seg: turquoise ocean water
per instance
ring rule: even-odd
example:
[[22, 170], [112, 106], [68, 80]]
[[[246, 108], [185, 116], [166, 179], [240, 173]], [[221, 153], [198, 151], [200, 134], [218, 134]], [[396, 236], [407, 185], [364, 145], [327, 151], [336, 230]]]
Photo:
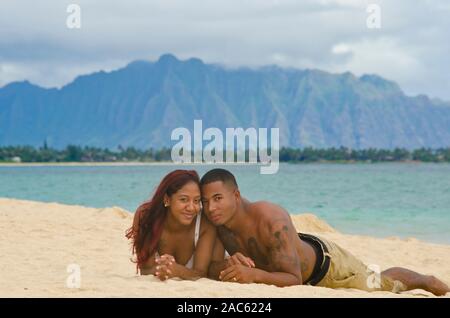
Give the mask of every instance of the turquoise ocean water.
[[[404, 238], [415, 237], [422, 240], [440, 243], [450, 243], [450, 164], [386, 164], [282, 164], [276, 175], [261, 175], [257, 166], [227, 166], [236, 176], [242, 195], [251, 200], [268, 200], [281, 205], [291, 213], [295, 214], [307, 212], [314, 213], [340, 231], [347, 233], [368, 235], [380, 237], [395, 236]], [[0, 167], [0, 197], [4, 197], [98, 207], [119, 206], [132, 212], [143, 201], [149, 197], [157, 184], [166, 173], [177, 168], [196, 169], [201, 175], [213, 166], [155, 166], [58, 166]]]

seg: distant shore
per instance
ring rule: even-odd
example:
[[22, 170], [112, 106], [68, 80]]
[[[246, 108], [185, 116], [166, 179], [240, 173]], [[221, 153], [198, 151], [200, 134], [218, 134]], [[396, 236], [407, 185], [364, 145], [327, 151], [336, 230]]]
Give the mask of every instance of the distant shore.
[[[254, 161], [258, 158], [265, 162], [266, 155], [271, 155], [266, 159], [273, 159], [279, 162], [300, 163], [309, 163], [313, 162], [324, 163], [366, 163], [389, 162], [450, 162], [450, 147], [437, 149], [425, 148], [410, 150], [397, 148], [393, 149], [378, 149], [374, 148], [364, 149], [352, 149], [344, 147], [336, 148], [289, 148], [283, 147], [274, 153], [269, 149], [260, 154], [260, 150], [235, 150], [231, 152], [225, 149], [220, 153], [215, 154], [217, 159], [230, 162], [243, 161]], [[31, 146], [16, 146], [0, 147], [0, 163], [52, 163], [61, 162], [70, 163], [74, 162], [87, 163], [128, 163], [132, 162], [147, 163], [171, 162], [174, 158], [173, 149], [164, 147], [158, 150], [151, 148], [147, 150], [137, 149], [133, 147], [123, 148], [116, 150], [69, 145], [64, 149], [52, 149], [45, 144], [40, 148], [35, 148]], [[187, 153], [183, 153], [183, 158], [193, 162], [195, 158], [206, 158], [202, 151]]]
[[17, 167], [24, 166], [22, 167], [29, 166], [147, 166], [170, 165], [182, 165], [171, 162], [167, 161], [168, 162], [34, 162], [12, 163], [0, 163], [0, 167], [11, 167], [9, 166]]
[[[19, 163], [11, 162], [0, 162], [0, 167], [20, 167], [51, 166], [180, 166], [211, 165], [221, 166], [221, 165], [244, 166], [257, 166], [264, 165], [261, 163], [225, 163], [227, 162], [219, 163], [177, 163], [170, 161], [161, 161], [159, 162], [23, 162]], [[372, 164], [449, 164], [449, 162], [428, 162], [409, 160], [407, 161], [374, 162], [362, 161], [325, 161], [303, 162], [280, 162], [280, 164], [306, 165], [311, 164], [359, 164], [357, 165]]]

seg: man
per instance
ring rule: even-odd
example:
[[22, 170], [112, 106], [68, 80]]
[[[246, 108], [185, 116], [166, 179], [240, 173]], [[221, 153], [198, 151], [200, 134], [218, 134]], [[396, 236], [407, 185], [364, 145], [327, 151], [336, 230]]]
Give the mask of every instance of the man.
[[[201, 180], [203, 209], [212, 223], [217, 226], [218, 237], [208, 275], [212, 278], [230, 282], [271, 284], [282, 287], [286, 286], [306, 284], [332, 288], [354, 288], [369, 291], [382, 290], [396, 292], [420, 288], [431, 292], [436, 295], [443, 295], [450, 291], [446, 285], [433, 276], [427, 276], [402, 268], [392, 268], [385, 270], [377, 281], [376, 274], [355, 257], [332, 242], [310, 235], [297, 233], [288, 213], [280, 206], [267, 202], [250, 202], [241, 196], [235, 178], [229, 171], [222, 169], [214, 169], [205, 174]], [[224, 260], [225, 250], [232, 256]]]

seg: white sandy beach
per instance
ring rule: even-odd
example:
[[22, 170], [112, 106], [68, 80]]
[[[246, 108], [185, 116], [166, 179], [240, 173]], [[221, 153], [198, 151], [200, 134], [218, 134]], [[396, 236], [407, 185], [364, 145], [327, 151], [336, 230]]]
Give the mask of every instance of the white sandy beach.
[[[196, 281], [181, 281], [173, 279], [162, 283], [152, 276], [137, 276], [134, 264], [130, 262], [130, 245], [124, 235], [126, 229], [131, 225], [133, 215], [124, 210], [116, 207], [100, 209], [75, 206], [0, 198], [0, 297], [435, 297], [421, 289], [398, 294], [383, 292], [375, 292], [371, 293], [350, 289], [335, 290], [321, 287], [301, 286], [280, 288], [273, 286], [254, 284], [243, 285], [235, 283], [226, 283], [203, 279]], [[433, 274], [450, 285], [450, 246], [422, 242], [412, 238], [405, 240], [394, 238], [383, 239], [338, 233], [324, 222], [309, 214], [292, 217], [297, 229], [304, 232], [315, 233], [332, 240], [350, 251], [368, 264], [377, 264], [383, 269], [393, 266], [402, 266], [426, 274]], [[70, 274], [67, 270], [69, 264], [78, 264], [81, 269], [81, 288], [67, 288], [66, 281]]]

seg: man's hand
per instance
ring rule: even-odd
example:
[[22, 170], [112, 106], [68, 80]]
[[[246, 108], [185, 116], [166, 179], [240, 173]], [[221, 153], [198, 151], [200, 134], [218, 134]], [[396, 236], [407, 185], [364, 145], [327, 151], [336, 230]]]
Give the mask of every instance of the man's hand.
[[157, 266], [156, 267], [156, 271], [154, 275], [160, 279], [162, 281], [166, 280], [173, 277], [176, 277], [176, 269], [178, 265], [175, 260], [174, 256], [167, 254], [165, 254], [160, 257], [156, 259]]
[[255, 265], [254, 261], [250, 258], [243, 255], [242, 253], [238, 252], [234, 254], [234, 255], [227, 259], [227, 268], [234, 265], [241, 265], [253, 268], [255, 267]]
[[255, 280], [256, 269], [247, 267], [243, 265], [233, 265], [229, 267], [228, 267], [224, 270], [220, 272], [219, 279], [225, 282], [251, 283], [253, 283]]

